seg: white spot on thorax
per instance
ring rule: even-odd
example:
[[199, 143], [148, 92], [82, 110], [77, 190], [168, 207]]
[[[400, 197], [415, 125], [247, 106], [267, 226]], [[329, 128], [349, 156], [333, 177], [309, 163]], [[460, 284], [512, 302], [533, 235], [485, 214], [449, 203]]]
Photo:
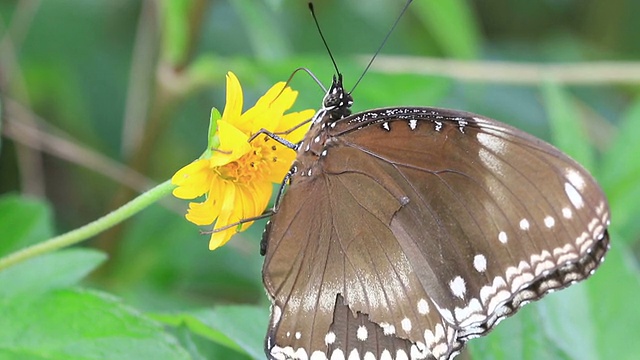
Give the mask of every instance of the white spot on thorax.
[[508, 240], [507, 234], [503, 231], [501, 231], [498, 236], [499, 241], [504, 244], [506, 244]]
[[360, 325], [357, 330], [356, 333], [357, 339], [361, 341], [366, 341], [368, 337], [368, 332], [365, 326], [364, 325]]
[[462, 299], [463, 299], [466, 292], [466, 284], [463, 278], [459, 276], [456, 276], [449, 284], [450, 288], [454, 296], [458, 297]]
[[550, 216], [546, 216], [544, 219], [545, 226], [549, 228], [552, 228], [555, 224], [555, 220], [554, 218]]
[[319, 143], [320, 141], [320, 137], [319, 135], [314, 138], [314, 143]]
[[522, 219], [519, 224], [520, 228], [525, 231], [529, 229], [530, 227], [529, 221], [526, 219]]
[[575, 208], [580, 209], [584, 206], [584, 203], [582, 197], [579, 193], [574, 186], [566, 182], [564, 186], [566, 195], [567, 195], [571, 203], [572, 203]]
[[413, 119], [412, 118], [409, 122], [409, 126], [411, 130], [415, 130], [417, 126], [417, 120]]
[[327, 155], [327, 150], [326, 149], [321, 152], [321, 156], [323, 157]]
[[486, 266], [487, 264], [485, 256], [481, 254], [477, 254], [479, 255], [475, 255], [473, 262], [474, 267], [478, 272], [482, 272], [486, 271]]
[[418, 312], [423, 315], [426, 315], [429, 311], [429, 306], [428, 302], [424, 299], [420, 299], [417, 305]]
[[408, 318], [404, 318], [401, 322], [402, 329], [406, 332], [410, 332], [412, 328], [412, 324], [410, 319]]

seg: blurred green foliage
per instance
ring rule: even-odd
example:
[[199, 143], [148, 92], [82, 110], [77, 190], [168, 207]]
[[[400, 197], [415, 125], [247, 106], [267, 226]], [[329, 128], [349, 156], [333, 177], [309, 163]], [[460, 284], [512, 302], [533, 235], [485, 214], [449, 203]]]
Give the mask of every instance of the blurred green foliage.
[[[224, 73], [233, 70], [245, 88], [245, 103], [250, 104], [275, 82], [284, 80], [298, 67], [308, 67], [327, 85], [334, 70], [307, 11], [306, 0], [150, 1], [17, 0], [0, 2], [0, 93], [3, 135], [0, 152], [0, 256], [77, 227], [123, 204], [152, 183], [162, 181], [203, 152], [211, 107], [224, 107]], [[207, 251], [207, 238], [182, 218], [186, 203], [171, 198], [88, 243], [90, 249], [71, 249], [34, 259], [0, 273], [0, 359], [260, 359], [268, 312], [260, 275], [262, 260], [258, 253], [262, 223], [257, 224], [216, 252]], [[495, 118], [553, 142], [586, 165], [600, 181], [611, 202], [613, 218], [611, 230], [613, 248], [605, 264], [592, 279], [523, 309], [485, 338], [471, 341], [467, 359], [636, 359], [640, 349], [636, 340], [640, 327], [638, 255], [640, 223], [634, 220], [640, 206], [640, 112], [639, 83], [607, 81], [596, 84], [564, 84], [552, 78], [521, 85], [450, 77], [406, 68], [396, 75], [373, 66], [354, 93], [356, 111], [375, 107], [405, 105], [453, 107]], [[625, 1], [415, 0], [380, 55], [462, 60], [549, 63], [634, 62], [640, 58], [639, 2]], [[348, 84], [355, 83], [366, 63], [359, 55], [369, 56], [377, 48], [403, 5], [403, 0], [323, 0], [314, 4], [323, 30]], [[291, 83], [300, 93], [296, 109], [317, 108], [323, 93], [310, 78], [298, 74]], [[635, 68], [619, 68], [618, 78], [638, 78], [638, 62]]]

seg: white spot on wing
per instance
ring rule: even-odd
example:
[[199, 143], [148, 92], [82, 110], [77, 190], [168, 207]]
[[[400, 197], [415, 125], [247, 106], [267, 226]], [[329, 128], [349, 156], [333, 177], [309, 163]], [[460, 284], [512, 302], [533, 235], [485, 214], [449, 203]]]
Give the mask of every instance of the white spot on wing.
[[384, 335], [391, 335], [395, 334], [395, 326], [385, 322], [379, 323], [380, 327], [382, 327]]
[[363, 358], [363, 360], [376, 360], [376, 356], [371, 352], [366, 352]]
[[570, 183], [580, 191], [583, 191], [585, 187], [585, 181], [583, 177], [579, 172], [574, 169], [567, 169], [565, 174]]
[[321, 351], [317, 350], [313, 352], [310, 358], [310, 360], [327, 360], [327, 357], [325, 353]]
[[550, 216], [546, 216], [544, 219], [545, 226], [548, 228], [552, 228], [555, 224], [555, 220], [554, 218]]
[[301, 338], [301, 334], [299, 331], [295, 333], [295, 337], [296, 339], [300, 339]]
[[365, 326], [364, 325], [360, 325], [362, 326], [359, 326], [356, 332], [357, 339], [361, 341], [366, 341], [368, 337], [368, 332]]
[[334, 332], [332, 331], [330, 331], [326, 334], [325, 339], [325, 344], [328, 345], [332, 344], [335, 342], [336, 338], [336, 336]]
[[563, 216], [567, 219], [571, 219], [572, 217], [572, 212], [570, 208], [566, 207], [565, 206], [562, 210], [562, 212]]
[[348, 359], [349, 360], [360, 360], [360, 357], [358, 352], [357, 349], [353, 349], [350, 353]]
[[450, 288], [454, 296], [456, 296], [462, 299], [464, 298], [466, 291], [466, 284], [463, 278], [459, 276], [456, 276], [449, 284]]
[[409, 359], [406, 353], [403, 349], [398, 349], [396, 355], [396, 360], [409, 360]]
[[584, 206], [584, 203], [582, 197], [579, 192], [578, 192], [574, 186], [567, 182], [566, 181], [564, 188], [565, 188], [565, 192], [571, 202], [575, 208], [580, 209]]
[[390, 131], [390, 127], [388, 122], [384, 122], [383, 121], [382, 126], [385, 130]]
[[474, 258], [473, 264], [475, 269], [479, 272], [483, 272], [486, 271], [486, 266], [487, 264], [485, 256], [481, 254], [477, 254]]
[[504, 244], [506, 244], [508, 240], [507, 234], [503, 231], [501, 231], [498, 236], [499, 241]]
[[417, 305], [418, 311], [420, 314], [425, 315], [429, 312], [429, 306], [428, 302], [424, 299], [420, 299], [420, 300]]
[[417, 126], [417, 120], [413, 119], [412, 118], [409, 122], [409, 127], [410, 125], [411, 130], [415, 130]]
[[342, 350], [340, 349], [335, 349], [332, 353], [330, 360], [345, 360], [345, 356]]
[[406, 318], [405, 318], [401, 321], [402, 329], [406, 332], [410, 332], [412, 328], [412, 324], [410, 319]]
[[530, 225], [527, 219], [522, 219], [519, 224], [519, 225], [521, 229], [526, 231], [527, 230], [530, 228]]
[[393, 360], [393, 359], [389, 350], [386, 349], [381, 353], [380, 360]]

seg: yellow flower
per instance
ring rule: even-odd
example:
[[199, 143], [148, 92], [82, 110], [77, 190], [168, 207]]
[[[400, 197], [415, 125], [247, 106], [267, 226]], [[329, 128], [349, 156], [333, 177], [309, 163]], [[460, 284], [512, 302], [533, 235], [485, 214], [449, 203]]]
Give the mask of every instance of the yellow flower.
[[[273, 183], [281, 183], [295, 158], [295, 152], [267, 136], [262, 135], [249, 142], [251, 136], [263, 128], [275, 133], [289, 130], [312, 117], [315, 112], [311, 109], [299, 112], [284, 114], [295, 103], [297, 92], [288, 87], [283, 90], [285, 84], [281, 82], [277, 83], [262, 96], [252, 108], [242, 114], [243, 98], [241, 86], [236, 76], [230, 71], [227, 75], [226, 104], [221, 119], [216, 119], [217, 110], [212, 111], [212, 122], [210, 126], [209, 147], [200, 158], [179, 170], [172, 178], [172, 182], [178, 186], [173, 192], [174, 196], [183, 199], [192, 199], [205, 195], [204, 202], [190, 202], [186, 219], [197, 225], [212, 225], [215, 221], [214, 230], [235, 224], [242, 220], [258, 216], [264, 212], [272, 195]], [[211, 250], [223, 245], [237, 232], [246, 230], [253, 222], [247, 223], [212, 233], [209, 245]], [[300, 142], [309, 127], [304, 126], [283, 137], [293, 143]]]

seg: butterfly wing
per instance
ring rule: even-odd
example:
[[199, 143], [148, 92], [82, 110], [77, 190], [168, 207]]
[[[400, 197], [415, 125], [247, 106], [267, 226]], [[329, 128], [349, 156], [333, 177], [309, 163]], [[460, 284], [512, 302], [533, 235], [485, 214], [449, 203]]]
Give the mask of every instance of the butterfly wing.
[[311, 154], [303, 153], [301, 167], [272, 221], [264, 269], [265, 285], [275, 304], [267, 341], [267, 352], [276, 358], [295, 359], [316, 356], [346, 358], [354, 353], [363, 358], [379, 359], [388, 354], [393, 358], [450, 359], [467, 339], [481, 335], [524, 303], [589, 276], [601, 260], [608, 245], [609, 212], [604, 195], [590, 175], [581, 166], [551, 146], [510, 126], [472, 114], [432, 108], [396, 108], [370, 111], [339, 120], [327, 132], [321, 157], [309, 162]]

